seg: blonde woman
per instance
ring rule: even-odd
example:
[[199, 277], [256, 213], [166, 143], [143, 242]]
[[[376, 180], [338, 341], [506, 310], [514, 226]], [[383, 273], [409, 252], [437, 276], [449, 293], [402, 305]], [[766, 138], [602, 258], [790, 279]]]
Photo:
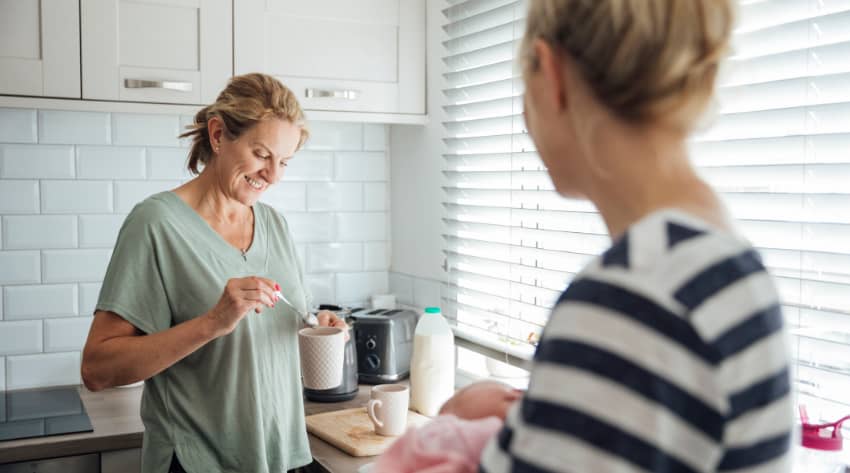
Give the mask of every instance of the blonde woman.
[[[273, 78], [259, 73], [233, 77], [214, 103], [198, 112], [187, 136], [193, 140], [187, 167], [198, 176], [174, 190], [153, 195], [136, 206], [124, 221], [97, 303], [95, 316], [83, 354], [82, 375], [85, 385], [93, 391], [145, 380], [141, 414], [145, 427], [141, 469], [146, 472], [283, 472], [312, 462], [307, 439], [297, 355], [297, 333], [300, 317], [285, 304], [275, 305], [277, 289], [302, 310], [310, 307], [295, 249], [284, 217], [257, 200], [269, 187], [280, 182], [288, 162], [308, 137], [301, 108], [292, 92]], [[346, 327], [333, 313], [320, 313], [320, 324]]]
[[[575, 277], [553, 310], [536, 352], [528, 393], [509, 410], [505, 426], [483, 451], [481, 472], [788, 472], [792, 421], [789, 368], [779, 301], [773, 282], [750, 244], [737, 235], [716, 194], [695, 172], [689, 161], [686, 141], [713, 94], [718, 65], [727, 50], [733, 23], [732, 0], [531, 0], [521, 49], [525, 86], [525, 117], [529, 132], [559, 194], [592, 201], [607, 225], [613, 245]], [[463, 417], [482, 408], [460, 392], [445, 412]]]

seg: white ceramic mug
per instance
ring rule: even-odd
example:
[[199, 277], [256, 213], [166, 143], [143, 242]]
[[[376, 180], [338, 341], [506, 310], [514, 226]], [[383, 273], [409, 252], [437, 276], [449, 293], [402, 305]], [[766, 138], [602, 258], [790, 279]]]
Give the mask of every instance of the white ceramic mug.
[[367, 406], [367, 413], [375, 428], [377, 434], [387, 436], [398, 436], [405, 432], [407, 425], [409, 402], [409, 387], [399, 384], [386, 384], [374, 386], [371, 391], [371, 398]]
[[342, 383], [345, 339], [345, 333], [342, 328], [334, 327], [312, 327], [300, 329], [298, 333], [301, 371], [303, 384], [307, 389], [322, 390], [336, 388]]

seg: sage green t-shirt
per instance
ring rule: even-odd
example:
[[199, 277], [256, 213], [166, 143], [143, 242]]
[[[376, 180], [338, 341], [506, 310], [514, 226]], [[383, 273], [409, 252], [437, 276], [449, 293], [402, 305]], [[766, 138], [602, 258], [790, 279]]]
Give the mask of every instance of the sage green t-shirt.
[[[153, 473], [167, 473], [174, 452], [188, 473], [215, 472], [282, 472], [311, 463], [305, 424], [297, 345], [298, 315], [283, 303], [257, 314], [251, 311], [230, 334], [215, 339], [161, 373], [145, 381], [140, 413], [145, 427], [141, 470]], [[276, 281], [288, 299], [303, 310], [309, 306], [300, 266], [286, 221], [276, 211], [261, 203], [254, 204], [255, 225], [253, 243], [245, 255], [225, 241], [196, 212], [171, 191], [149, 197], [134, 208], [122, 226], [99, 297], [97, 309], [114, 312], [149, 335], [202, 315], [216, 305], [228, 279], [258, 275]]]

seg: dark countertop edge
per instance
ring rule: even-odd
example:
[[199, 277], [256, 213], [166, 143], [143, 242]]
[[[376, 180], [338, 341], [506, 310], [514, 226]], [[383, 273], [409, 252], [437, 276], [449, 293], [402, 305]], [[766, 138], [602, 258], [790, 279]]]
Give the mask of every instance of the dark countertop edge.
[[86, 434], [64, 434], [39, 438], [43, 443], [18, 446], [4, 449], [0, 442], [0, 464], [19, 462], [103, 452], [105, 451], [135, 448], [140, 448], [142, 444], [143, 432], [130, 433], [96, 437], [79, 437]]

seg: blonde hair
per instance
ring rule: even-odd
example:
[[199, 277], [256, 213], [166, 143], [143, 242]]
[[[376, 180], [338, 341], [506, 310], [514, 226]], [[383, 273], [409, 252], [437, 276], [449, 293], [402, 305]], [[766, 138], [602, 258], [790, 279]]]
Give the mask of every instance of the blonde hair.
[[525, 34], [520, 52], [524, 72], [536, 70], [538, 63], [531, 44], [537, 38], [543, 39], [557, 51], [569, 54], [597, 98], [618, 116], [632, 123], [643, 124], [660, 122], [686, 129], [692, 128], [712, 97], [719, 64], [727, 51], [734, 19], [734, 8], [730, 0], [530, 0]]
[[196, 113], [193, 124], [187, 126], [188, 131], [179, 137], [193, 137], [187, 167], [194, 174], [199, 174], [199, 164], [207, 165], [213, 157], [207, 123], [214, 117], [218, 117], [223, 124], [224, 132], [228, 138], [232, 140], [237, 138], [260, 121], [273, 117], [288, 121], [300, 127], [300, 138], [296, 150], [300, 148], [309, 136], [309, 132], [306, 127], [303, 111], [293, 92], [276, 79], [268, 75], [259, 72], [232, 77], [225, 88], [218, 96], [214, 103], [205, 107]]

